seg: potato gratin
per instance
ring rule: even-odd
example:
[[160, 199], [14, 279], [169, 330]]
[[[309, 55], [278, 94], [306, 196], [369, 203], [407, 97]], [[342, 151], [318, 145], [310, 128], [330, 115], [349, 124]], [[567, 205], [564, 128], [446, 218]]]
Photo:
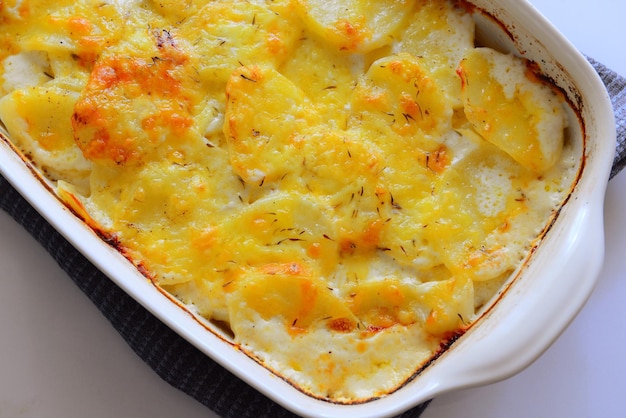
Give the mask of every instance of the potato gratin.
[[473, 8], [467, 3], [442, 0], [251, 0], [247, 1], [157, 0], [9, 0], [0, 2], [0, 117], [12, 141], [51, 182], [60, 199], [101, 232], [154, 283], [194, 313], [228, 331], [232, 344], [308, 394], [335, 402], [360, 402], [390, 393], [412, 378], [451, 341], [466, 330], [527, 258], [569, 194], [578, 166], [570, 144], [564, 138], [568, 119], [564, 99], [520, 57], [475, 45]]

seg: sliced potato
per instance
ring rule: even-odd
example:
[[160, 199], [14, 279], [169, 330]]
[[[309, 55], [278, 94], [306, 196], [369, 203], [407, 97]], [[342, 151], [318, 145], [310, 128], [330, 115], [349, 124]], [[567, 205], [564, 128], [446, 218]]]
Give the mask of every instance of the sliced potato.
[[[326, 43], [315, 37], [306, 37], [300, 41], [299, 47], [294, 50], [292, 57], [280, 68], [281, 73], [293, 82], [317, 103], [317, 108], [323, 116], [324, 120], [338, 128], [345, 128], [348, 111], [346, 105], [354, 87], [355, 79], [352, 57], [327, 47]], [[304, 61], [307, 65], [301, 65]]]
[[296, 335], [321, 326], [339, 332], [347, 332], [355, 330], [357, 326], [357, 319], [342, 299], [333, 294], [324, 280], [311, 275], [303, 265], [293, 262], [284, 264], [266, 264], [248, 272], [237, 285], [237, 289], [229, 297], [228, 302], [232, 327], [236, 334], [241, 323], [246, 321], [248, 315], [259, 315], [266, 320], [279, 317], [285, 328], [291, 333]]
[[0, 117], [14, 140], [27, 152], [39, 167], [46, 171], [52, 180], [75, 180], [78, 186], [82, 188], [88, 183], [87, 179], [91, 165], [83, 156], [80, 150], [73, 141], [71, 119], [73, 107], [79, 96], [77, 91], [64, 88], [63, 83], [49, 82], [45, 84], [18, 89], [0, 99]]
[[[19, 41], [20, 47], [24, 50], [37, 51], [42, 50], [48, 52], [50, 56], [57, 55], [63, 55], [65, 60], [73, 60], [79, 63], [84, 67], [91, 67], [99, 55], [107, 48], [121, 39], [125, 26], [122, 7], [114, 2], [103, 2], [98, 5], [98, 13], [93, 13], [94, 2], [83, 0], [70, 1], [64, 0], [58, 4], [54, 2], [56, 7], [52, 10], [48, 10], [48, 6], [45, 1], [25, 2], [23, 13], [32, 13], [32, 17], [37, 23], [23, 28]], [[56, 74], [60, 75], [68, 75], [72, 74]]]
[[234, 70], [242, 66], [262, 65], [277, 68], [288, 57], [301, 33], [296, 25], [289, 22], [296, 17], [282, 6], [277, 4], [265, 5], [266, 2], [230, 1], [211, 1], [182, 21], [176, 33], [182, 38], [188, 40], [191, 51], [200, 58], [196, 64], [197, 75], [203, 83], [216, 85], [222, 88]]
[[566, 122], [562, 98], [557, 95], [552, 88], [540, 81], [532, 72], [527, 62], [511, 54], [503, 54], [489, 48], [477, 48], [467, 52], [458, 69], [463, 81], [462, 93], [465, 114], [474, 128], [482, 137], [507, 153], [523, 166], [537, 173], [543, 173], [552, 167], [559, 158], [563, 145]]
[[381, 328], [388, 328], [398, 324], [407, 325], [415, 323], [424, 322], [429, 312], [420, 305], [420, 296], [417, 292], [416, 286], [388, 278], [383, 280], [379, 280], [362, 283], [352, 288], [348, 299], [350, 308], [359, 319], [366, 327]]
[[277, 180], [302, 165], [302, 158], [299, 151], [303, 142], [302, 132], [319, 120], [318, 116], [309, 100], [295, 84], [272, 68], [253, 66], [239, 68], [230, 78], [226, 89], [227, 101], [224, 130], [231, 152], [231, 162], [235, 170], [245, 182], [259, 184]]
[[373, 1], [343, 0], [330, 2], [323, 0], [297, 0], [298, 11], [308, 28], [322, 38], [339, 49], [351, 52], [367, 52], [391, 42], [397, 29], [403, 24], [406, 18], [413, 9], [414, 0], [389, 0]]
[[456, 72], [458, 66], [466, 51], [474, 47], [474, 22], [471, 15], [458, 8], [451, 2], [445, 2], [430, 0], [417, 0], [416, 11], [407, 28], [403, 30], [398, 41], [394, 46], [394, 50], [398, 52], [407, 52], [420, 57], [420, 62], [436, 80], [446, 95], [447, 99], [453, 103], [455, 108], [462, 108], [461, 93], [461, 82]]
[[220, 223], [219, 231], [227, 231], [218, 236], [217, 244], [213, 248], [211, 254], [219, 268], [254, 266], [270, 263], [279, 263], [300, 262], [308, 258], [310, 268], [320, 274], [330, 274], [331, 269], [336, 266], [338, 254], [337, 243], [329, 238], [336, 235], [328, 209], [314, 199], [295, 192], [274, 192], [233, 213]]
[[[422, 136], [437, 137], [450, 128], [453, 114], [452, 110], [436, 81], [421, 64], [418, 58], [408, 53], [402, 53], [377, 60], [370, 67], [365, 76], [360, 79], [351, 100], [352, 116], [350, 122], [351, 126], [363, 126], [374, 131], [390, 126], [394, 133], [406, 137], [418, 138]], [[387, 142], [383, 136], [379, 140], [382, 144]], [[371, 135], [374, 139], [381, 136]]]
[[118, 50], [97, 60], [88, 82], [76, 104], [72, 118], [75, 140], [87, 159], [109, 165], [132, 165], [162, 158], [173, 149], [183, 151], [191, 144], [196, 145], [201, 136], [194, 117], [202, 111], [202, 94], [196, 79], [194, 64], [185, 50], [166, 29], [144, 33], [143, 40], [150, 50], [139, 53], [127, 50], [125, 45]]

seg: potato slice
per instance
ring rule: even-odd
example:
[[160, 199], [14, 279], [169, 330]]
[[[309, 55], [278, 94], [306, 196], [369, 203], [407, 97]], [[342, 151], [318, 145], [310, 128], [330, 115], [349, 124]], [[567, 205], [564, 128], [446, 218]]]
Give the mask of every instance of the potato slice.
[[328, 48], [326, 43], [316, 37], [306, 37], [300, 41], [299, 47], [295, 49], [291, 58], [284, 63], [280, 70], [287, 78], [291, 80], [310, 97], [315, 99], [318, 109], [327, 123], [339, 128], [345, 127], [349, 110], [346, 105], [354, 87], [354, 64], [350, 55]]
[[363, 283], [353, 287], [350, 291], [349, 304], [350, 308], [359, 319], [366, 327], [379, 328], [388, 328], [398, 324], [405, 325], [424, 321], [429, 312], [419, 304], [419, 295], [416, 290], [416, 286], [391, 279], [385, 279]]
[[231, 153], [231, 161], [235, 170], [245, 182], [259, 184], [277, 180], [301, 165], [301, 158], [299, 151], [303, 139], [301, 133], [307, 128], [315, 124], [319, 118], [309, 100], [295, 84], [272, 68], [253, 66], [240, 68], [232, 74], [227, 85], [227, 102], [224, 129]]
[[220, 89], [227, 82], [232, 72], [243, 65], [262, 65], [278, 68], [291, 53], [294, 45], [300, 35], [297, 25], [291, 24], [289, 20], [296, 17], [281, 5], [273, 2], [223, 1], [210, 1], [196, 12], [191, 14], [181, 22], [177, 32], [181, 37], [189, 41], [190, 49], [200, 58], [196, 64], [197, 75], [203, 83], [217, 85]]
[[296, 4], [299, 13], [310, 30], [341, 50], [352, 52], [367, 52], [391, 42], [395, 32], [404, 22], [406, 18], [413, 9], [414, 0], [384, 0], [372, 2], [344, 0], [329, 2], [322, 0], [297, 0]]
[[219, 223], [215, 245], [211, 249], [211, 257], [217, 269], [221, 270], [238, 267], [255, 266], [271, 263], [283, 263], [308, 261], [309, 269], [323, 275], [328, 275], [336, 265], [338, 256], [337, 243], [328, 238], [336, 236], [328, 209], [313, 198], [301, 195], [296, 192], [274, 192], [231, 214]]
[[185, 47], [167, 30], [145, 31], [140, 40], [149, 51], [128, 50], [133, 45], [124, 45], [97, 60], [87, 84], [76, 104], [72, 118], [75, 139], [86, 158], [99, 164], [116, 165], [140, 165], [148, 161], [162, 159], [174, 149], [193, 156], [202, 137], [194, 118], [202, 110], [204, 97], [195, 75], [194, 63]]
[[[39, 51], [47, 51], [50, 56], [62, 55], [65, 62], [71, 56], [73, 60], [86, 67], [91, 67], [99, 55], [108, 47], [121, 39], [125, 27], [122, 7], [116, 2], [103, 2], [98, 5], [98, 13], [93, 13], [94, 2], [83, 0], [70, 1], [65, 0], [58, 2], [25, 2], [21, 7], [23, 13], [32, 14], [31, 19], [37, 23], [23, 27], [20, 31], [19, 43], [22, 50]], [[53, 10], [49, 10], [49, 6], [45, 3], [51, 3], [56, 6]], [[72, 75], [68, 73], [58, 75]]]
[[85, 159], [73, 140], [72, 126], [70, 122], [74, 105], [79, 96], [79, 92], [65, 88], [64, 84], [53, 81], [39, 86], [33, 86], [15, 90], [0, 100], [0, 117], [7, 128], [12, 138], [26, 151], [39, 167], [46, 171], [53, 181], [62, 179], [75, 181], [82, 189], [86, 186], [91, 164]]
[[445, 93], [448, 100], [452, 102], [455, 108], [462, 108], [461, 93], [461, 83], [456, 70], [466, 51], [474, 47], [474, 22], [471, 15], [458, 8], [451, 2], [445, 2], [429, 0], [418, 0], [415, 14], [406, 29], [402, 31], [400, 38], [393, 48], [396, 52], [407, 52], [420, 57], [420, 62], [437, 81]]
[[458, 70], [462, 80], [462, 92], [465, 114], [476, 131], [485, 139], [503, 150], [524, 167], [538, 173], [544, 173], [553, 166], [560, 156], [563, 145], [566, 121], [561, 98], [556, 94], [552, 88], [542, 82], [533, 74], [529, 65], [526, 61], [513, 55], [503, 54], [489, 48], [478, 48], [468, 52], [463, 59]]
[[237, 289], [229, 297], [229, 304], [231, 321], [236, 335], [241, 324], [250, 313], [259, 314], [263, 319], [268, 320], [278, 317], [289, 332], [295, 335], [307, 332], [312, 328], [323, 327], [340, 332], [346, 332], [353, 331], [357, 326], [357, 319], [348, 308], [345, 302], [334, 294], [327, 286], [325, 281], [312, 275], [304, 266], [296, 262], [278, 264], [268, 264], [260, 266], [248, 272], [237, 285]]
[[[453, 112], [436, 81], [421, 64], [417, 57], [407, 53], [403, 53], [379, 59], [373, 63], [365, 75], [360, 79], [351, 100], [352, 115], [349, 126], [361, 126], [374, 132], [390, 125], [393, 133], [406, 137], [419, 138], [423, 136], [437, 137], [451, 128]], [[388, 143], [387, 139], [380, 135], [370, 135], [374, 139], [379, 138], [381, 148]]]

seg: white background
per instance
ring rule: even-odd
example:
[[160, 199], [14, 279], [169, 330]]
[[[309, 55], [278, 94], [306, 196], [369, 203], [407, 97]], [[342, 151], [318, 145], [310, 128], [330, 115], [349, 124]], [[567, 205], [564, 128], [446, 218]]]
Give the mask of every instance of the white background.
[[[0, 213], [0, 417], [13, 417], [146, 417], [159, 418], [172, 416], [214, 418], [212, 411], [165, 383], [137, 357], [108, 322], [41, 247], [4, 213]], [[438, 397], [429, 406], [422, 418], [475, 417], [566, 417], [570, 418], [626, 416], [624, 404], [626, 367], [626, 171], [609, 182], [605, 211], [607, 251], [605, 264], [597, 288], [584, 309], [556, 343], [529, 368], [513, 378], [484, 387], [459, 391]], [[626, 2], [622, 0], [533, 0], [533, 4], [542, 12], [583, 52], [626, 76]]]

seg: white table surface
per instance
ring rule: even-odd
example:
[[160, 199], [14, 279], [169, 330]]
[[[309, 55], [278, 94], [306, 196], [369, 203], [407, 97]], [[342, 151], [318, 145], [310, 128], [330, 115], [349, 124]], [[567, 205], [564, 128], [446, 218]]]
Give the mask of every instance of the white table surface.
[[[159, 418], [172, 416], [214, 418], [214, 413], [191, 398], [168, 385], [135, 355], [109, 323], [39, 245], [2, 211], [0, 215], [0, 411], [0, 417], [64, 417], [68, 418], [141, 417]], [[459, 391], [435, 398], [422, 418], [490, 417], [626, 417], [624, 404], [626, 367], [626, 189], [626, 171], [609, 182], [605, 208], [607, 253], [601, 277], [594, 293], [580, 314], [554, 345], [528, 369], [505, 381], [483, 387]], [[534, 4], [582, 51], [626, 76], [626, 1], [620, 0], [532, 0]]]

